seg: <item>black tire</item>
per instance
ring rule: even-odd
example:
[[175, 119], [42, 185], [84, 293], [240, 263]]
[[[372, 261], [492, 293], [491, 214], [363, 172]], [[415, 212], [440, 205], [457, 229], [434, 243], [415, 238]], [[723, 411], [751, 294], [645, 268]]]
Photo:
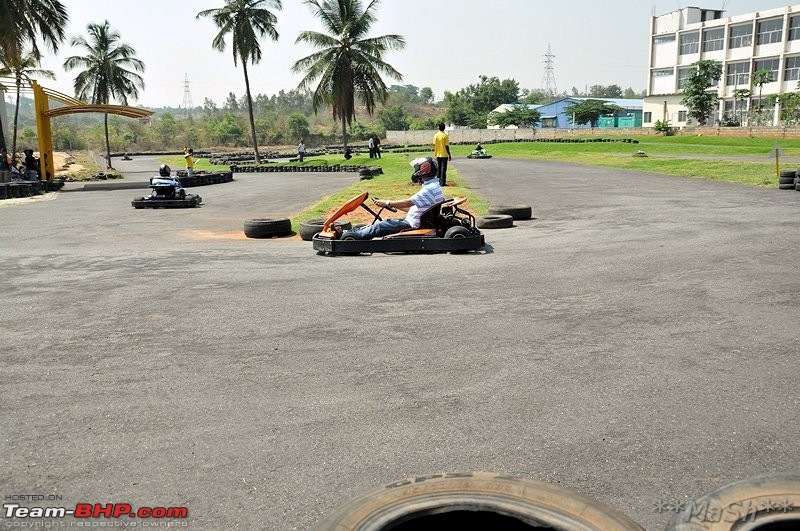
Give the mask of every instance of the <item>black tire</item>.
[[796, 180], [796, 177], [792, 176], [793, 177], [788, 177], [780, 176], [779, 179], [779, 184], [788, 184], [790, 183], [794, 184]]
[[800, 182], [799, 182], [795, 184], [795, 189], [796, 191], [800, 191]]
[[795, 184], [779, 184], [779, 189], [784, 190], [794, 190], [796, 186]]
[[456, 474], [438, 474], [413, 478], [388, 485], [355, 498], [338, 509], [315, 528], [319, 531], [345, 530], [360, 531], [390, 529], [397, 531], [410, 531], [416, 529], [585, 529], [600, 531], [642, 531], [641, 527], [622, 513], [576, 492], [552, 484], [482, 472]]
[[[322, 230], [326, 219], [318, 218], [301, 223], [299, 229], [299, 234], [304, 241], [311, 241], [314, 235]], [[334, 223], [334, 227], [338, 227], [342, 230], [350, 230], [352, 226], [351, 222], [347, 220], [338, 220]]]
[[444, 237], [447, 239], [461, 238], [465, 238], [470, 237], [472, 233], [468, 228], [458, 225], [449, 228], [445, 233]]
[[489, 215], [477, 218], [476, 223], [477, 228], [482, 229], [492, 229], [509, 228], [513, 226], [513, 217], [510, 215]]
[[[688, 504], [674, 515], [664, 531], [753, 531], [757, 529], [774, 531], [800, 529], [800, 512], [796, 511], [800, 504], [800, 472], [789, 472], [756, 477], [726, 485]], [[787, 510], [788, 506], [796, 510]]]
[[244, 234], [250, 238], [268, 238], [281, 236], [285, 236], [291, 234], [291, 221], [287, 218], [259, 218], [244, 221]]
[[779, 175], [782, 178], [786, 178], [790, 177], [794, 178], [799, 170], [780, 170]]
[[488, 213], [492, 215], [510, 215], [515, 220], [529, 220], [532, 216], [532, 207], [529, 205], [513, 205], [511, 206], [494, 206], [489, 209]]

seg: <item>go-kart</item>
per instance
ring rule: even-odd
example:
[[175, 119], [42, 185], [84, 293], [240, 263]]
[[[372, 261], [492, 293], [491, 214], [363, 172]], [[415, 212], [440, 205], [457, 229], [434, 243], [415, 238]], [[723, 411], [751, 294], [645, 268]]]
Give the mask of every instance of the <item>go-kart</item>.
[[[326, 220], [321, 231], [312, 237], [313, 247], [320, 254], [334, 255], [345, 254], [407, 252], [462, 252], [478, 250], [485, 246], [484, 237], [475, 225], [475, 219], [473, 215], [460, 207], [467, 199], [463, 197], [448, 199], [429, 208], [422, 214], [419, 228], [404, 230], [400, 232], [368, 240], [357, 239], [352, 233], [337, 230], [336, 221], [341, 217], [361, 207], [374, 217], [372, 224], [382, 220], [381, 213], [385, 210], [396, 212], [396, 207], [382, 207], [376, 212], [367, 204], [368, 192], [364, 192], [348, 201]], [[372, 197], [373, 203], [379, 200]]]
[[483, 149], [477, 149], [472, 151], [472, 153], [467, 156], [468, 158], [473, 159], [487, 159], [492, 158], [492, 155], [488, 153]]
[[137, 209], [146, 208], [189, 208], [196, 207], [201, 204], [202, 199], [199, 195], [193, 194], [187, 194], [180, 182], [177, 178], [160, 176], [151, 177], [149, 186], [152, 190], [151, 195], [147, 197], [141, 197], [137, 198], [132, 201], [132, 206]]

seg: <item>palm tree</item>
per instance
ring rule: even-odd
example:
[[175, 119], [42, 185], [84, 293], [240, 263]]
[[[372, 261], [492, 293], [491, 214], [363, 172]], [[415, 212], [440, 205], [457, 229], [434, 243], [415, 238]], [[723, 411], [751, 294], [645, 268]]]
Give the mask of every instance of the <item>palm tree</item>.
[[67, 9], [59, 0], [5, 0], [0, 3], [0, 17], [6, 30], [0, 33], [0, 41], [5, 45], [13, 41], [18, 45], [17, 49], [21, 50], [24, 43], [29, 42], [32, 48], [32, 52], [37, 58], [41, 58], [41, 51], [38, 46], [37, 41], [38, 36], [54, 52], [58, 52], [58, 46], [65, 38], [65, 27], [68, 21]]
[[313, 93], [312, 101], [315, 114], [322, 106], [331, 105], [334, 120], [341, 120], [344, 145], [347, 149], [347, 128], [355, 117], [355, 101], [356, 93], [364, 104], [369, 115], [374, 113], [376, 102], [385, 103], [389, 95], [386, 85], [381, 77], [381, 73], [399, 81], [403, 76], [383, 60], [383, 54], [388, 50], [405, 48], [405, 40], [400, 35], [386, 35], [379, 37], [368, 37], [369, 28], [376, 20], [375, 12], [380, 0], [370, 0], [365, 8], [361, 0], [304, 0], [321, 21], [328, 34], [312, 31], [301, 32], [295, 43], [307, 43], [319, 50], [293, 64], [292, 72], [306, 74], [299, 85], [299, 89], [308, 89], [315, 80], [319, 79], [319, 83]]
[[17, 141], [18, 119], [19, 113], [21, 88], [23, 80], [30, 82], [35, 77], [44, 77], [48, 79], [55, 79], [54, 73], [49, 70], [42, 70], [37, 68], [40, 62], [37, 55], [31, 50], [23, 56], [16, 54], [6, 58], [6, 52], [0, 46], [0, 56], [5, 66], [0, 70], [0, 75], [7, 75], [14, 78], [16, 82], [16, 101], [13, 124], [12, 146], [11, 153], [16, 153]]
[[235, 67], [241, 61], [244, 73], [250, 125], [256, 164], [260, 162], [247, 64], [251, 61], [254, 65], [261, 61], [262, 51], [258, 39], [267, 36], [274, 41], [278, 41], [279, 35], [276, 29], [277, 18], [269, 9], [282, 10], [281, 0], [225, 0], [225, 6], [221, 8], [210, 9], [199, 12], [195, 18], [210, 17], [220, 30], [212, 41], [212, 47], [221, 52], [225, 51], [226, 44], [225, 39], [228, 34], [232, 34], [233, 59]]
[[[10, 69], [14, 61], [18, 62], [22, 61], [22, 51], [26, 42], [30, 44], [33, 54], [37, 60], [41, 58], [41, 51], [38, 45], [39, 36], [49, 49], [57, 53], [59, 44], [63, 41], [68, 18], [66, 8], [59, 0], [3, 0], [0, 4], [0, 18], [6, 31], [0, 32], [0, 52], [3, 57], [3, 63], [5, 67]], [[4, 133], [4, 124], [0, 124], [0, 146], [7, 148]]]
[[[86, 27], [91, 40], [88, 41], [81, 36], [72, 37], [69, 44], [82, 48], [87, 52], [87, 56], [71, 56], [64, 61], [64, 69], [85, 68], [74, 80], [74, 89], [77, 98], [96, 104], [108, 104], [113, 98], [124, 105], [128, 105], [128, 97], [138, 98], [140, 88], [144, 89], [144, 80], [137, 72], [144, 72], [145, 64], [135, 57], [135, 50], [130, 45], [120, 42], [120, 34], [109, 27], [108, 20], [101, 24], [91, 23]], [[104, 117], [107, 168], [112, 169], [108, 128], [108, 113]]]
[[759, 111], [761, 110], [762, 104], [762, 91], [763, 85], [773, 81], [772, 75], [772, 71], [767, 69], [759, 69], [754, 72], [752, 78], [752, 84], [759, 86]]

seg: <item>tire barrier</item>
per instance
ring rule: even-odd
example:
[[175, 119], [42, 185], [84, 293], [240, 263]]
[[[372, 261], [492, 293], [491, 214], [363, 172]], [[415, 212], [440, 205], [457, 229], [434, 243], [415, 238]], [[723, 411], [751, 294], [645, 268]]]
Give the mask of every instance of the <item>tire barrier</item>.
[[244, 222], [244, 234], [249, 238], [269, 238], [291, 235], [291, 220], [288, 218], [256, 218]]
[[[532, 143], [621, 143], [638, 144], [640, 140], [627, 138], [535, 138], [533, 139], [495, 140], [488, 140], [479, 142], [483, 145], [520, 142]], [[430, 151], [430, 145], [427, 144], [423, 145], [413, 145], [400, 147], [390, 146], [383, 147], [381, 151], [389, 151], [395, 153], [412, 153], [422, 151]], [[452, 145], [475, 145], [475, 141], [460, 141], [449, 143]]]
[[[314, 235], [321, 231], [326, 220], [322, 218], [316, 218], [301, 223], [299, 229], [299, 234], [302, 240], [307, 241], [312, 241]], [[352, 223], [347, 220], [338, 220], [334, 222], [334, 226], [344, 231], [352, 229]]]
[[494, 229], [509, 228], [513, 226], [514, 218], [510, 215], [487, 215], [476, 219], [476, 227], [480, 229]]
[[361, 178], [372, 178], [373, 176], [383, 174], [383, 169], [379, 166], [347, 165], [324, 165], [300, 166], [263, 165], [230, 165], [230, 171], [234, 173], [258, 173], [281, 172], [351, 172], [358, 173]]
[[798, 171], [794, 170], [780, 170], [779, 175], [778, 188], [782, 190], [796, 190], [797, 176]]
[[497, 205], [499, 206], [494, 206], [489, 209], [488, 214], [493, 215], [508, 215], [512, 216], [513, 220], [530, 220], [532, 217], [532, 207], [529, 205], [521, 205], [503, 206]]
[[577, 529], [597, 531], [644, 531], [641, 526], [615, 509], [574, 491], [548, 483], [485, 472], [436, 474], [411, 478], [396, 482], [353, 499], [338, 509], [316, 527], [317, 531], [347, 530], [352, 531], [376, 531], [386, 529], [401, 531], [424, 529], [549, 529], [556, 530]]
[[180, 170], [176, 172], [176, 174], [183, 188], [186, 188], [231, 182], [234, 180], [232, 172], [194, 172], [193, 176], [189, 177], [185, 170]]
[[48, 192], [60, 190], [64, 185], [64, 179], [58, 179], [51, 181], [22, 181], [16, 180], [8, 182], [0, 182], [0, 200], [18, 198], [25, 198], [44, 194]]
[[800, 529], [800, 513], [794, 510], [800, 506], [800, 472], [785, 472], [751, 478], [724, 486], [696, 500], [687, 502], [682, 511], [676, 512], [665, 531], [742, 531], [769, 530], [774, 531]]
[[[620, 511], [570, 489], [544, 482], [487, 472], [441, 473], [404, 479], [367, 492], [348, 501], [332, 512], [313, 528], [317, 531], [377, 531], [387, 529], [406, 531], [437, 529], [569, 530], [600, 531], [643, 531], [643, 527]], [[724, 486], [696, 500], [683, 503], [666, 526], [665, 531], [778, 531], [800, 529], [800, 514], [795, 509], [800, 506], [800, 473], [793, 471], [755, 477]]]

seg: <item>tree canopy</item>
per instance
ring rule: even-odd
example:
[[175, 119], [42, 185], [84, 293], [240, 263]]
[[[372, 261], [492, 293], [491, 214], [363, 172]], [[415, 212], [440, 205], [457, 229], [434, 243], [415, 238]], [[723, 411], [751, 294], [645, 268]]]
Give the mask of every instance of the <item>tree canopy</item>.
[[614, 115], [621, 110], [618, 106], [602, 100], [592, 99], [587, 99], [566, 107], [565, 111], [568, 116], [572, 117], [573, 122], [577, 125], [589, 123], [591, 127], [597, 126], [600, 116]]
[[680, 104], [687, 106], [688, 115], [697, 120], [700, 125], [705, 125], [709, 117], [715, 110], [718, 100], [718, 94], [714, 91], [707, 90], [718, 84], [722, 74], [722, 63], [714, 60], [701, 60], [691, 65], [686, 82], [683, 87], [683, 97]]
[[500, 105], [518, 102], [520, 91], [518, 82], [512, 79], [501, 80], [497, 77], [492, 77], [479, 75], [480, 83], [467, 86], [455, 93], [445, 92], [444, 101], [447, 111], [445, 116], [447, 121], [456, 125], [464, 125], [475, 128], [486, 128], [488, 114]]
[[504, 128], [509, 126], [526, 127], [533, 127], [535, 123], [539, 121], [541, 114], [538, 110], [530, 108], [527, 104], [516, 104], [510, 109], [504, 112], [491, 112], [488, 116], [488, 124], [498, 126]]

